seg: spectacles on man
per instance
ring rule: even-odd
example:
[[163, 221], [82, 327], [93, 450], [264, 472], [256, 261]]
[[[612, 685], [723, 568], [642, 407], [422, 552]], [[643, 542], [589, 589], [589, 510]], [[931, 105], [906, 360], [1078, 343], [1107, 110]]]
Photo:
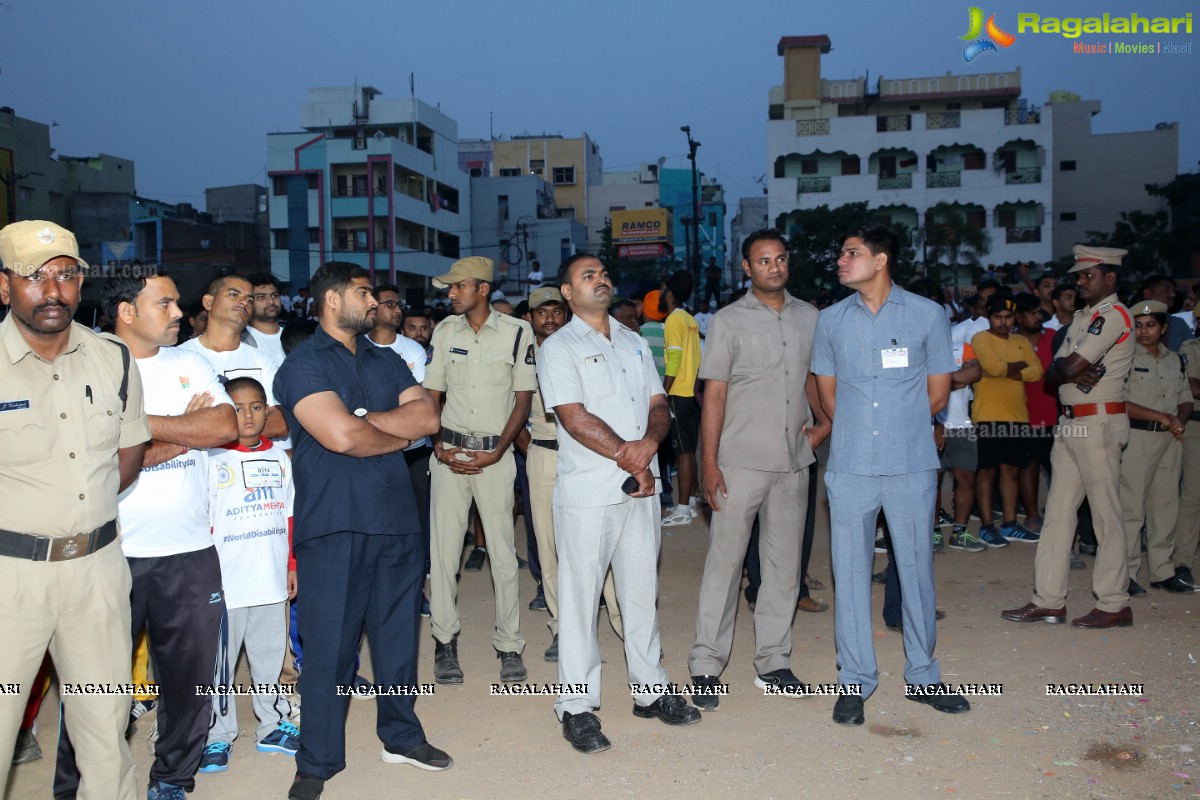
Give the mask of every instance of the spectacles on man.
[[396, 309], [401, 307], [400, 301], [394, 300], [385, 300], [383, 301], [379, 301], [378, 305], [385, 306], [392, 309]]

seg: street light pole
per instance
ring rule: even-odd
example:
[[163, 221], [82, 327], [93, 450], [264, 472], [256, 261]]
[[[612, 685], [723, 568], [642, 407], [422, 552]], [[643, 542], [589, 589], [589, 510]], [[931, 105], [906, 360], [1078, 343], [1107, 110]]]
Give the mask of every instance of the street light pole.
[[681, 127], [681, 131], [686, 134], [689, 148], [688, 158], [691, 162], [692, 178], [692, 207], [691, 226], [692, 230], [689, 248], [689, 264], [698, 286], [701, 277], [699, 228], [700, 212], [698, 177], [696, 154], [701, 143], [692, 138], [690, 126], [686, 125]]

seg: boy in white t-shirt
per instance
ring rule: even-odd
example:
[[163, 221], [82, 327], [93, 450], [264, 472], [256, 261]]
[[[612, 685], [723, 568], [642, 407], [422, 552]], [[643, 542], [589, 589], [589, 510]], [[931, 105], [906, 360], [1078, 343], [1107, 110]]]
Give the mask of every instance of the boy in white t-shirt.
[[290, 459], [282, 446], [262, 436], [268, 414], [267, 393], [254, 378], [242, 377], [230, 379], [225, 386], [237, 412], [238, 440], [208, 452], [209, 513], [213, 539], [219, 555], [228, 614], [227, 671], [218, 677], [218, 694], [213, 697], [213, 717], [199, 772], [227, 771], [232, 742], [239, 734], [234, 695], [222, 696], [220, 684], [231, 684], [241, 650], [245, 647], [252, 683], [258, 692], [253, 695], [258, 750], [294, 756], [299, 742], [299, 730], [289, 719], [291, 705], [282, 690], [262, 693], [263, 685], [276, 685], [286, 653], [288, 600], [296, 595], [296, 574], [290, 546], [294, 492]]

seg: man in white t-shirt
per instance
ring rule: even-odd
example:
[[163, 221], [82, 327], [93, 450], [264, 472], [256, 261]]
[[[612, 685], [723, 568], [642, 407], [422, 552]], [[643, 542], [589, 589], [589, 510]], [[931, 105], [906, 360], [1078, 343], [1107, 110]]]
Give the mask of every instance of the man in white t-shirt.
[[[210, 699], [195, 690], [211, 683], [222, 616], [225, 609], [219, 560], [211, 538], [207, 511], [206, 450], [234, 439], [237, 431], [234, 409], [210, 365], [194, 353], [174, 346], [182, 317], [175, 283], [163, 274], [146, 277], [118, 277], [107, 280], [101, 292], [105, 314], [114, 321], [116, 337], [128, 347], [141, 376], [152, 439], [137, 480], [119, 496], [120, 541], [131, 571], [132, 639], [136, 641], [143, 628], [151, 632], [149, 643], [159, 685], [158, 733], [148, 795], [149, 800], [173, 800], [192, 790], [209, 725]], [[54, 796], [73, 796], [72, 777], [74, 759], [67, 736], [61, 735]]]
[[279, 282], [272, 273], [262, 272], [247, 277], [252, 286], [253, 309], [250, 324], [245, 329], [257, 346], [269, 354], [274, 361], [280, 364], [285, 356], [281, 343], [282, 329], [278, 319], [284, 307]]
[[531, 269], [527, 277], [528, 293], [531, 293], [542, 285], [545, 279], [541, 266], [539, 261], [535, 260], [531, 264]]

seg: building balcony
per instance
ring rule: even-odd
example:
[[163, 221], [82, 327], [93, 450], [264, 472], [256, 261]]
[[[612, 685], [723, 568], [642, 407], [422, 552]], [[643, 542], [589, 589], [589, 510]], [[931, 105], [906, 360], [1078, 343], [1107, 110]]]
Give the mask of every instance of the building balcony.
[[911, 130], [911, 115], [896, 115], [882, 116], [876, 117], [876, 128], [877, 132], [898, 132]]
[[887, 190], [912, 189], [912, 173], [903, 173], [892, 176], [886, 176], [880, 175], [878, 179], [878, 190]]
[[957, 171], [949, 172], [934, 172], [926, 173], [926, 184], [927, 188], [952, 188], [961, 186], [961, 172]]
[[935, 112], [926, 114], [926, 130], [932, 130], [959, 128], [961, 125], [961, 113], [958, 111], [949, 111], [947, 112]]
[[1040, 124], [1040, 109], [1036, 108], [1016, 108], [1014, 109], [1007, 109], [1005, 113], [1005, 124], [1009, 125]]
[[825, 135], [829, 134], [829, 119], [816, 119], [814, 120], [797, 120], [797, 135], [802, 136]]
[[810, 177], [806, 178], [798, 178], [797, 190], [799, 194], [830, 192], [832, 191], [832, 181], [831, 177]]
[[1010, 227], [1006, 227], [1006, 243], [1012, 244], [1017, 243], [1036, 243], [1041, 242], [1041, 226]]
[[1029, 167], [1027, 168], [1020, 168], [1006, 173], [1005, 182], [1008, 185], [1032, 184], [1041, 182], [1041, 167]]

